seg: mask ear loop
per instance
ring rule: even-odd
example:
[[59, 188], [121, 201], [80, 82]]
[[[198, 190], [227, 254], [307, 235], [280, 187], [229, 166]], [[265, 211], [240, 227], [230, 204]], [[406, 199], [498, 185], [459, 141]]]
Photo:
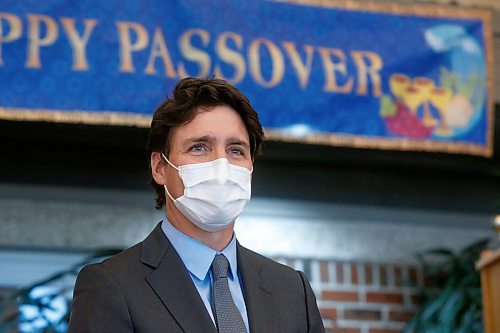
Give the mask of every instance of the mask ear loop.
[[176, 199], [173, 198], [169, 192], [166, 185], [163, 185], [164, 188], [167, 194], [172, 201], [172, 202], [176, 202]]
[[[178, 171], [179, 171], [179, 168], [173, 165], [166, 157], [162, 151], [161, 155], [166, 162], [172, 167]], [[176, 202], [176, 201], [169, 192], [166, 185], [163, 185], [164, 188], [167, 194], [172, 201], [172, 202]]]
[[166, 162], [171, 166], [178, 171], [179, 171], [179, 168], [172, 164], [167, 158], [162, 151], [161, 155]]

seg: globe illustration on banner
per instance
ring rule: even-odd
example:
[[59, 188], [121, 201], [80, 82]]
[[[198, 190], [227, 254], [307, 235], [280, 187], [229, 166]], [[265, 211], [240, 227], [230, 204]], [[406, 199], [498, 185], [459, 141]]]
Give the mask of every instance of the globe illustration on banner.
[[477, 41], [461, 26], [445, 24], [428, 28], [424, 33], [425, 40], [430, 49], [434, 52], [443, 54], [445, 61], [440, 69], [438, 78], [420, 76], [412, 77], [404, 73], [393, 73], [389, 79], [390, 95], [383, 95], [380, 99], [380, 115], [384, 119], [388, 133], [396, 136], [417, 139], [437, 139], [456, 138], [469, 132], [482, 118], [486, 109], [486, 75], [483, 50]]

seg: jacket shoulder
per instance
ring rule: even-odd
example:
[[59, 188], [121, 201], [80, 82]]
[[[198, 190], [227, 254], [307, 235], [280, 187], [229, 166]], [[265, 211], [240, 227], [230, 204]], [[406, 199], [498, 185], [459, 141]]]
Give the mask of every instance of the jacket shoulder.
[[240, 245], [238, 249], [240, 252], [242, 257], [244, 257], [247, 261], [252, 263], [254, 267], [259, 267], [266, 271], [271, 273], [290, 277], [295, 279], [299, 278], [298, 272], [294, 269], [253, 251], [246, 248]]

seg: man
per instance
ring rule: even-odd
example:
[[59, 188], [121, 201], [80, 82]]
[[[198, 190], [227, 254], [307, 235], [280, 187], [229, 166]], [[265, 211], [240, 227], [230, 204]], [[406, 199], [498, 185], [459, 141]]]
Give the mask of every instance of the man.
[[263, 332], [324, 332], [315, 297], [304, 274], [270, 260], [243, 247], [236, 240], [233, 230], [235, 220], [250, 198], [253, 163], [262, 143], [264, 135], [257, 115], [247, 98], [235, 88], [222, 80], [186, 78], [177, 83], [172, 97], [159, 106], [152, 119], [149, 142], [152, 184], [157, 193], [156, 208], [161, 209], [166, 205], [166, 217], [144, 241], [101, 263], [85, 267], [79, 275], [76, 283], [69, 329], [69, 333], [86, 332], [210, 332], [214, 333]]

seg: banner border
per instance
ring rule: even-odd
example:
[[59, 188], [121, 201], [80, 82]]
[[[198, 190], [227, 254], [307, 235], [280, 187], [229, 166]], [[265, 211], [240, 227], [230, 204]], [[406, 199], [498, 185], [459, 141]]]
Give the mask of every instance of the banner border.
[[50, 122], [57, 123], [100, 125], [120, 126], [141, 127], [150, 127], [152, 116], [133, 113], [100, 110], [95, 112], [80, 110], [59, 110], [36, 108], [36, 109], [0, 107], [0, 120], [17, 121]]
[[[301, 137], [286, 135], [275, 129], [264, 128], [266, 140], [325, 145], [344, 147], [404, 151], [414, 151], [444, 153], [461, 153], [488, 157], [491, 151], [486, 147], [469, 143], [453, 143], [434, 141], [421, 141], [401, 138], [385, 139], [374, 137], [370, 138], [352, 135], [326, 134], [328, 133], [310, 135]], [[96, 113], [78, 110], [70, 111], [58, 111], [43, 109], [32, 109], [6, 108], [0, 107], [0, 119], [9, 120], [19, 120], [37, 122], [47, 122], [71, 124], [105, 125], [149, 128], [152, 116], [133, 114], [128, 114], [121, 112], [111, 112]]]
[[471, 143], [453, 143], [427, 140], [425, 141], [396, 137], [392, 138], [384, 138], [350, 135], [346, 134], [342, 135], [336, 134], [317, 134], [300, 137], [296, 137], [285, 135], [276, 130], [267, 128], [265, 129], [266, 139], [270, 139], [279, 141], [325, 145], [340, 147], [388, 150], [401, 151], [414, 151], [419, 152], [465, 154], [486, 157], [491, 157], [491, 151], [487, 147]]

